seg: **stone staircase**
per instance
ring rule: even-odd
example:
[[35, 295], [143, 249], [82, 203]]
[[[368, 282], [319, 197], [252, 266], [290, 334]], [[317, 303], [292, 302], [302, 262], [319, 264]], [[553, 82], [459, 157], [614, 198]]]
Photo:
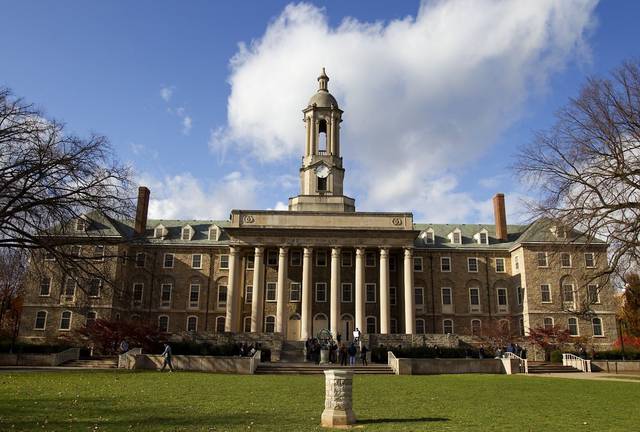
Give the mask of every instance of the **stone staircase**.
[[118, 356], [104, 356], [100, 357], [93, 357], [85, 359], [74, 360], [63, 363], [61, 366], [66, 367], [80, 368], [95, 369], [116, 369], [118, 366]]
[[301, 363], [286, 362], [282, 363], [261, 363], [256, 369], [255, 374], [293, 375], [324, 375], [324, 370], [333, 369], [337, 369], [350, 370], [357, 374], [395, 375], [390, 366], [383, 364], [374, 364], [367, 366], [341, 366], [330, 364], [317, 365], [311, 362]]
[[569, 366], [564, 366], [558, 363], [528, 361], [528, 370], [530, 374], [560, 373], [571, 373], [580, 372], [579, 370], [573, 367]]
[[305, 361], [304, 350], [305, 341], [284, 341], [282, 347], [280, 355], [280, 362], [291, 363], [301, 363]]

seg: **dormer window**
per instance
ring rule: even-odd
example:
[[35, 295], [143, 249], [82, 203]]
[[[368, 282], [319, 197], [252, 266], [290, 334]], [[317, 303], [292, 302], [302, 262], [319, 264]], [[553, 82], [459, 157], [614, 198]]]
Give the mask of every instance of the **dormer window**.
[[451, 232], [448, 236], [449, 239], [452, 244], [462, 244], [462, 237], [461, 230], [457, 228], [455, 230]]
[[181, 237], [182, 240], [191, 240], [193, 236], [193, 230], [190, 226], [186, 226], [182, 228]]
[[221, 232], [220, 228], [216, 225], [214, 225], [209, 228], [208, 235], [208, 240], [213, 241], [218, 241], [220, 237]]
[[75, 230], [78, 231], [85, 231], [87, 226], [86, 220], [80, 217], [81, 218], [76, 219]]
[[551, 232], [555, 235], [556, 238], [562, 239], [566, 239], [567, 237], [567, 231], [565, 227], [561, 225], [555, 225], [551, 228]]
[[480, 232], [479, 235], [479, 243], [482, 244], [488, 244], [488, 234], [485, 232]]
[[165, 237], [166, 233], [166, 231], [163, 225], [158, 225], [154, 230], [154, 237], [157, 238], [163, 239]]
[[434, 244], [434, 232], [432, 228], [430, 228], [427, 230], [422, 232], [420, 236], [425, 244]]

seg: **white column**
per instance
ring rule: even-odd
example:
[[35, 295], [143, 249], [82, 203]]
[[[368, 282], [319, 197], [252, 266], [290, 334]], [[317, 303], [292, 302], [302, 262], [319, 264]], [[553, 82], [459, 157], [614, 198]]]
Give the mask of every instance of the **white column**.
[[363, 334], [366, 333], [365, 316], [365, 304], [364, 281], [364, 262], [365, 248], [356, 248], [355, 273], [355, 327], [359, 329]]
[[225, 332], [238, 332], [237, 319], [237, 306], [236, 304], [239, 297], [238, 289], [239, 271], [238, 265], [239, 259], [239, 249], [235, 247], [229, 247], [229, 264], [227, 290], [226, 314], [225, 327]]
[[415, 299], [413, 283], [413, 257], [411, 248], [405, 248], [404, 253], [404, 297], [405, 319], [405, 334], [411, 334], [415, 333]]
[[281, 247], [279, 251], [278, 276], [277, 287], [277, 298], [276, 321], [276, 333], [281, 333], [286, 337], [285, 330], [286, 332], [287, 317], [285, 317], [286, 303], [285, 305], [286, 295], [285, 297], [286, 291], [288, 255], [288, 249], [285, 247]]
[[264, 247], [256, 247], [254, 253], [253, 284], [252, 304], [251, 325], [251, 332], [253, 333], [262, 331], [263, 314], [264, 288], [264, 266], [263, 257]]
[[389, 289], [389, 263], [388, 248], [380, 248], [380, 282], [379, 280], [380, 287], [380, 334], [388, 334], [390, 330], [390, 312]]
[[302, 282], [302, 300], [301, 323], [301, 340], [306, 340], [312, 336], [312, 318], [311, 316], [312, 312], [311, 308], [312, 294], [312, 257], [313, 249], [308, 247], [304, 248], [303, 255]]
[[340, 316], [340, 248], [334, 247], [331, 252], [331, 275], [330, 279], [331, 283], [330, 290], [330, 330], [334, 336], [338, 334], [339, 330]]

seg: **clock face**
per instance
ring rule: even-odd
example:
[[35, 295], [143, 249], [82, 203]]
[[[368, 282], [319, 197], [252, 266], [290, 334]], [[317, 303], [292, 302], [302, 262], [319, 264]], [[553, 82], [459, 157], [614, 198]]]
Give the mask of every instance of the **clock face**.
[[325, 165], [319, 165], [315, 170], [316, 175], [320, 178], [325, 178], [329, 175], [330, 171], [330, 169]]

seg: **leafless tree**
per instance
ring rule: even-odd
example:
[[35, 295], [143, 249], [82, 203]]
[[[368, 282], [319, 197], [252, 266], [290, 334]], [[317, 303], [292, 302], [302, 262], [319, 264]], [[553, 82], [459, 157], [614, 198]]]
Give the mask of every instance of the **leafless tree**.
[[[548, 130], [539, 132], [534, 140], [519, 152], [516, 169], [526, 184], [531, 185], [538, 199], [529, 203], [533, 218], [545, 217], [561, 226], [585, 233], [587, 244], [598, 238], [609, 242], [608, 264], [592, 280], [623, 275], [640, 264], [640, 61], [625, 62], [607, 78], [594, 77], [587, 80], [577, 98], [570, 99], [569, 103], [557, 113], [557, 122]], [[572, 243], [572, 236], [568, 235], [567, 242]]]
[[12, 318], [14, 314], [19, 314], [18, 305], [18, 299], [22, 295], [25, 283], [25, 276], [27, 265], [24, 252], [20, 250], [12, 248], [4, 248], [0, 250], [0, 331], [11, 331], [14, 327]]
[[[91, 224], [93, 220], [103, 218], [119, 219], [130, 216], [133, 206], [129, 168], [117, 161], [106, 137], [95, 134], [82, 138], [68, 132], [63, 123], [45, 117], [40, 110], [18, 98], [14, 97], [8, 89], [0, 87], [0, 248], [18, 248], [32, 253], [32, 259], [42, 259], [44, 255], [50, 256], [65, 273], [100, 273], [104, 266], [93, 261], [103, 262], [92, 256], [79, 256], [74, 246], [78, 244], [108, 244], [107, 238], [101, 238], [98, 229], [92, 236], [77, 228], [77, 222]], [[87, 215], [96, 217], [83, 219]]]

